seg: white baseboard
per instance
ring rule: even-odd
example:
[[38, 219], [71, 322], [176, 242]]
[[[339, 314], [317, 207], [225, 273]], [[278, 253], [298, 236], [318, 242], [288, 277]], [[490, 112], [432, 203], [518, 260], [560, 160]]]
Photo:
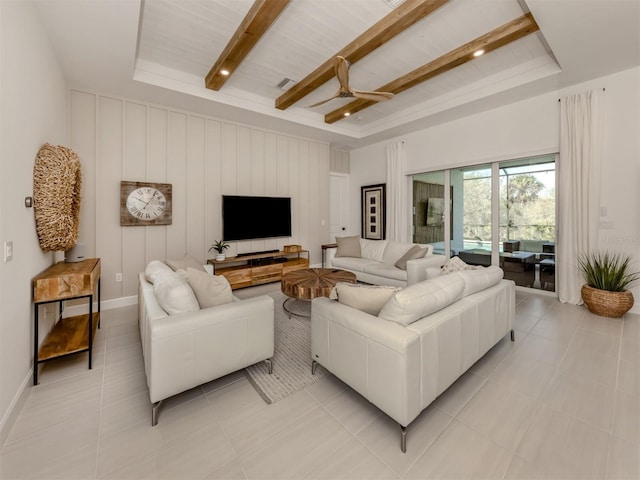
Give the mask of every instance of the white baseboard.
[[[122, 297], [114, 299], [106, 300], [101, 301], [101, 310], [109, 310], [133, 305], [137, 305], [138, 297], [136, 296], [130, 296], [128, 297]], [[72, 316], [87, 313], [88, 305], [84, 304], [65, 306], [64, 317]], [[94, 302], [93, 309], [97, 311], [97, 302]]]
[[30, 385], [33, 380], [33, 369], [29, 369], [28, 373], [13, 398], [3, 417], [0, 421], [0, 447], [2, 447], [6, 441], [13, 426], [19, 414], [26, 402], [31, 390]]

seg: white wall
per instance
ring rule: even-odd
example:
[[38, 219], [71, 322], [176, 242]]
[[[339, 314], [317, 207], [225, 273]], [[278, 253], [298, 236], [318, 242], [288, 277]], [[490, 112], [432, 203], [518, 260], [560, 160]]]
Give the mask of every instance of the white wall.
[[[603, 161], [604, 165], [601, 182], [601, 205], [606, 206], [608, 216], [602, 220], [613, 221], [614, 228], [600, 231], [600, 248], [628, 253], [635, 257], [635, 268], [640, 268], [640, 215], [636, 212], [640, 201], [640, 143], [637, 135], [640, 130], [640, 69], [635, 68], [585, 83], [440, 125], [388, 141], [352, 151], [350, 156], [351, 174], [351, 216], [356, 234], [360, 227], [360, 186], [386, 182], [385, 146], [393, 142], [404, 141], [407, 175], [457, 166], [497, 161], [559, 151], [559, 121], [560, 109], [558, 99], [567, 95], [595, 88], [605, 88], [605, 121]], [[640, 284], [632, 289], [636, 298], [640, 300]], [[640, 301], [637, 301], [631, 312], [640, 313]]]
[[[33, 209], [24, 208], [24, 198], [33, 194], [33, 168], [36, 154], [43, 143], [66, 144], [66, 90], [65, 81], [44, 31], [38, 12], [31, 2], [1, 1], [0, 6], [0, 166], [0, 241], [13, 241], [14, 255], [12, 261], [0, 264], [0, 445], [4, 440], [12, 423], [12, 412], [17, 411], [21, 393], [29, 391], [27, 387], [31, 385], [33, 316], [31, 279], [53, 262], [53, 255], [41, 253], [36, 234]], [[43, 322], [41, 332], [46, 333], [47, 323]]]
[[[292, 197], [292, 238], [233, 242], [229, 254], [280, 248], [285, 244], [297, 243], [309, 250], [311, 264], [320, 264], [320, 245], [329, 238], [329, 185], [330, 149], [328, 144], [149, 104], [72, 89], [70, 103], [70, 146], [79, 154], [83, 167], [83, 193], [79, 239], [87, 245], [87, 254], [102, 258], [102, 298], [106, 300], [134, 296], [137, 292], [137, 273], [144, 270], [146, 263], [153, 259], [178, 258], [188, 253], [202, 262], [215, 255], [207, 252], [211, 244], [222, 237], [221, 200], [222, 194], [240, 194], [286, 196]], [[119, 214], [120, 180], [172, 183], [173, 194], [173, 223], [169, 226], [121, 227]], [[123, 273], [123, 283], [115, 282], [115, 273]]]

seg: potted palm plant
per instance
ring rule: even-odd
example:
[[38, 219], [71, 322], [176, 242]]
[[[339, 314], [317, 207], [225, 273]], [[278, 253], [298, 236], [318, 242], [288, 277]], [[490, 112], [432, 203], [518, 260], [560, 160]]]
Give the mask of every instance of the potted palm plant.
[[224, 251], [225, 249], [229, 248], [229, 244], [223, 240], [219, 240], [213, 243], [209, 249], [209, 251], [214, 250], [218, 252], [216, 256], [216, 260], [219, 261], [225, 260], [225, 256]]
[[640, 278], [640, 272], [631, 270], [631, 257], [627, 255], [594, 252], [581, 255], [578, 259], [580, 270], [586, 282], [581, 291], [582, 299], [589, 310], [598, 315], [614, 318], [618, 318], [631, 309], [634, 303], [634, 298], [632, 292], [628, 290], [629, 286]]

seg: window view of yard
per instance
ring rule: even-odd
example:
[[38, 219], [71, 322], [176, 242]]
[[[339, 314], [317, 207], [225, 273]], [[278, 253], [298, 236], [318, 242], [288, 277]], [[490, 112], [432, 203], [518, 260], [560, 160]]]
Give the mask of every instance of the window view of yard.
[[[500, 201], [500, 244], [505, 241], [522, 239], [554, 242], [556, 233], [555, 210], [555, 165], [553, 162], [533, 165], [516, 165], [500, 164]], [[487, 194], [491, 189], [491, 171], [487, 169], [464, 172], [463, 237], [466, 243], [485, 243], [491, 239], [491, 196]]]

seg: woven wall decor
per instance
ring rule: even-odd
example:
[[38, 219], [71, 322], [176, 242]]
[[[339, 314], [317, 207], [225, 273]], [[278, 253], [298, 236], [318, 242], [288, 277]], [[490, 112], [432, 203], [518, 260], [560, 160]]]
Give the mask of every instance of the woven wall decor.
[[41, 147], [36, 157], [34, 168], [34, 210], [36, 225], [36, 229], [41, 249], [45, 251], [65, 251], [73, 247], [77, 243], [81, 193], [81, 167], [79, 159], [76, 153], [65, 147], [46, 144]]

